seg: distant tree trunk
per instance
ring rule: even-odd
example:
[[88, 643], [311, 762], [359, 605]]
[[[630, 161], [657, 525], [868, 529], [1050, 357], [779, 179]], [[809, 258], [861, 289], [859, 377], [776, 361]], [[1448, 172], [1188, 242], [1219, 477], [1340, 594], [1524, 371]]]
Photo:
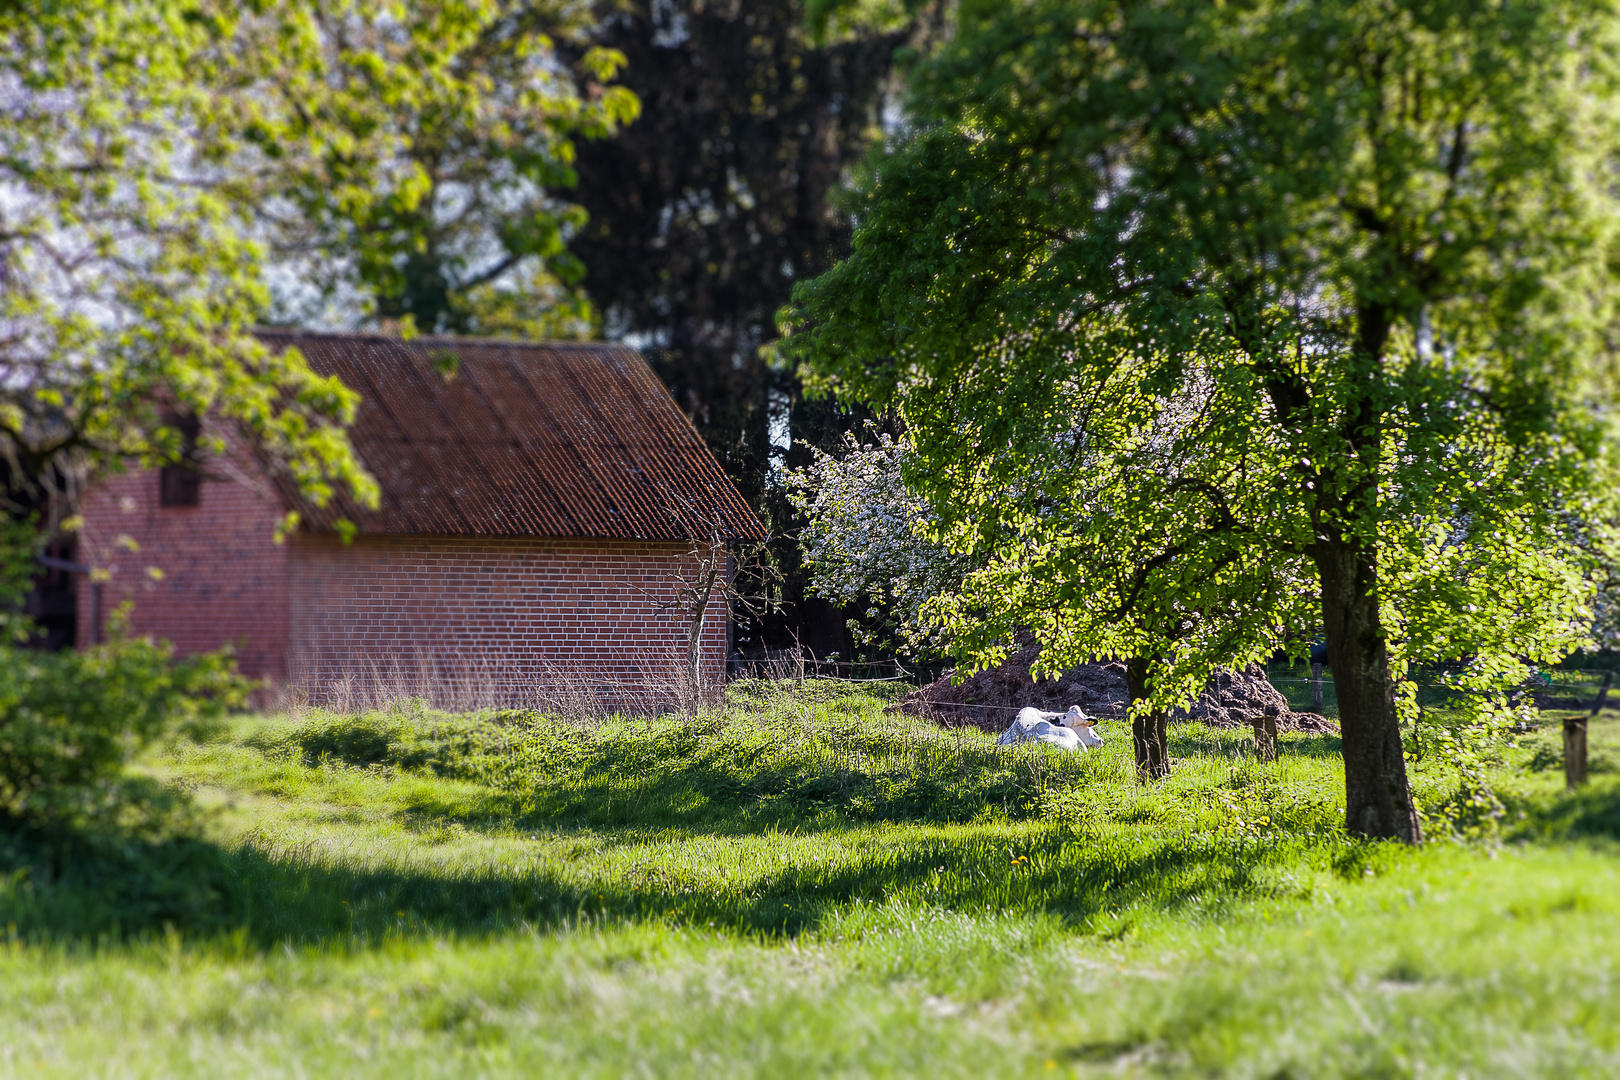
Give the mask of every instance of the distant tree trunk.
[[1373, 585], [1375, 579], [1375, 553], [1363, 545], [1342, 541], [1320, 543], [1315, 554], [1320, 577], [1329, 667], [1334, 671], [1346, 780], [1346, 828], [1352, 835], [1394, 839], [1416, 845], [1422, 838], [1405, 768], [1384, 631]]
[[[1135, 760], [1139, 776], [1144, 779], [1159, 779], [1169, 775], [1170, 771], [1167, 743], [1167, 716], [1163, 710], [1156, 710], [1142, 716], [1133, 709], [1132, 729]], [[1148, 698], [1147, 679], [1151, 661], [1144, 658], [1131, 658], [1126, 664], [1128, 694], [1131, 705]]]

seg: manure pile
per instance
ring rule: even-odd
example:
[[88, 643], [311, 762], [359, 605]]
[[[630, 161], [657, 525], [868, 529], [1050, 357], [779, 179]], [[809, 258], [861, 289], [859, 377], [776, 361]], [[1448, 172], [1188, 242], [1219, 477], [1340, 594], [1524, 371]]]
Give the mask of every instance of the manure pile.
[[[1124, 664], [1117, 661], [1079, 665], [1056, 678], [1032, 679], [1029, 671], [1039, 652], [1038, 643], [1027, 644], [999, 666], [982, 671], [955, 686], [949, 671], [936, 682], [909, 693], [898, 705], [899, 710], [933, 720], [945, 726], [970, 726], [993, 732], [1005, 731], [1017, 709], [1030, 706], [1057, 713], [1075, 704], [1088, 714], [1119, 722], [1125, 720], [1128, 696]], [[1336, 733], [1337, 724], [1316, 714], [1291, 712], [1285, 697], [1267, 681], [1263, 668], [1254, 665], [1242, 672], [1217, 671], [1197, 700], [1186, 709], [1171, 712], [1170, 722], [1197, 720], [1214, 727], [1247, 729], [1253, 718], [1275, 710], [1279, 730]]]

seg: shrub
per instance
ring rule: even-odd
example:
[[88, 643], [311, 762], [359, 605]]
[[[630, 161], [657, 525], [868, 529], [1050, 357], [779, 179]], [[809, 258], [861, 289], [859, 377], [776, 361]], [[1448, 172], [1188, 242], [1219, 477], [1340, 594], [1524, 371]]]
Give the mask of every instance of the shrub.
[[244, 703], [250, 683], [234, 674], [234, 662], [226, 651], [174, 661], [169, 644], [122, 638], [84, 652], [40, 653], [0, 645], [0, 669], [7, 673], [0, 683], [0, 818], [33, 825], [71, 822], [117, 806], [123, 768], [136, 753], [168, 733], [197, 727]]

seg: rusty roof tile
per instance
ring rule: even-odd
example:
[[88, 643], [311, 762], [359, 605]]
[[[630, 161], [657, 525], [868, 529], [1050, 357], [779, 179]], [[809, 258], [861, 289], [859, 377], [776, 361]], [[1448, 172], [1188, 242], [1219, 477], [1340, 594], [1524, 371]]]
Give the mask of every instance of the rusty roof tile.
[[[337, 376], [363, 398], [349, 438], [383, 491], [379, 509], [368, 512], [341, 495], [323, 508], [304, 507], [303, 518], [310, 527], [329, 532], [345, 516], [367, 534], [535, 536], [676, 540], [708, 536], [714, 522], [728, 539], [763, 539], [764, 528], [639, 353], [624, 346], [424, 337], [404, 341], [386, 336], [262, 330], [257, 335], [274, 350], [296, 345], [317, 373]], [[448, 350], [459, 360], [453, 379], [441, 376], [434, 359]]]

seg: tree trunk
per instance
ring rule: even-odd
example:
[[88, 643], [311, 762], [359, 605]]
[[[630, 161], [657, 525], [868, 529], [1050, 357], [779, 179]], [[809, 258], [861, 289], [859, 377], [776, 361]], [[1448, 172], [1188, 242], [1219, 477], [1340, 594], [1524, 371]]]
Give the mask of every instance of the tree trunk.
[[[1163, 709], [1144, 715], [1140, 715], [1132, 708], [1132, 729], [1135, 758], [1139, 777], [1149, 781], [1169, 776], [1170, 770], [1167, 742], [1167, 717]], [[1126, 668], [1128, 695], [1132, 706], [1147, 698], [1147, 677], [1151, 661], [1141, 658], [1127, 660]]]
[[695, 612], [688, 626], [685, 661], [686, 665], [685, 677], [688, 683], [686, 690], [692, 700], [691, 708], [695, 711], [698, 705], [703, 701], [705, 690], [703, 679], [701, 647], [704, 629], [706, 603]]
[[1421, 832], [1407, 779], [1384, 631], [1373, 586], [1376, 579], [1374, 552], [1353, 542], [1321, 542], [1315, 554], [1320, 577], [1329, 667], [1334, 671], [1346, 780], [1346, 829], [1354, 836], [1394, 839], [1410, 844], [1421, 843]]

